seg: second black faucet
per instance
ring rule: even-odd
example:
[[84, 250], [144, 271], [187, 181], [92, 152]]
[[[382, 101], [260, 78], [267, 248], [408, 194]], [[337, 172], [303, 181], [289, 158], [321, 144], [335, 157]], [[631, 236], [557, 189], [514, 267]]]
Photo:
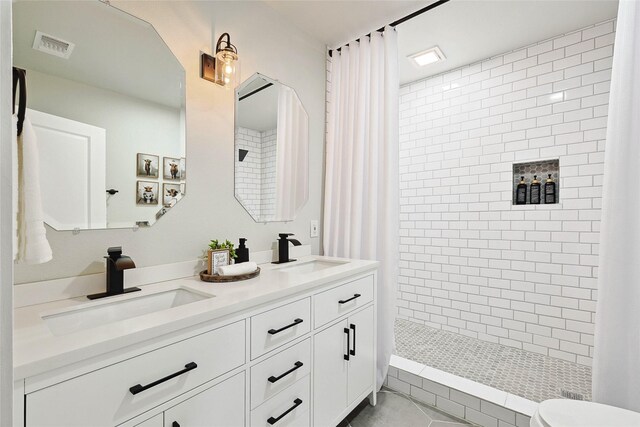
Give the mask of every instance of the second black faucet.
[[295, 246], [301, 246], [301, 242], [295, 239], [290, 239], [289, 237], [295, 235], [291, 233], [280, 233], [278, 241], [278, 255], [279, 253], [278, 261], [272, 263], [276, 264], [280, 264], [289, 262], [296, 261], [295, 259], [289, 259], [289, 241]]

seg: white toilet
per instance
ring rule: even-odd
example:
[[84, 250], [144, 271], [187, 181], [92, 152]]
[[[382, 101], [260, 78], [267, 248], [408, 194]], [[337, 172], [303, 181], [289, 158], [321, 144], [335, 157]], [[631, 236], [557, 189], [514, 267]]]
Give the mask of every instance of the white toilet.
[[552, 399], [541, 402], [537, 410], [532, 417], [530, 423], [530, 427], [640, 427], [640, 413], [598, 403], [565, 399]]

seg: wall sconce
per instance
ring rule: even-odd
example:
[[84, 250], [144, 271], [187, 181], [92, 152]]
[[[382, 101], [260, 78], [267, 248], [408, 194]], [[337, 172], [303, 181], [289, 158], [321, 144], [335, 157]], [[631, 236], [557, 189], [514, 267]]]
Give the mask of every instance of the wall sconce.
[[201, 77], [224, 87], [235, 87], [237, 77], [239, 73], [239, 65], [237, 51], [236, 47], [230, 42], [230, 35], [227, 33], [223, 33], [218, 40], [216, 46], [215, 57], [202, 52], [201, 59]]

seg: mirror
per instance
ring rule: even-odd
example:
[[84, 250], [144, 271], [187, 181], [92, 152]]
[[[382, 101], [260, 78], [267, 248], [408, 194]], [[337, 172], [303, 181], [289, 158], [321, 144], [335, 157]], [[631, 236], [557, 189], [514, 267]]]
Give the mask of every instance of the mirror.
[[186, 192], [185, 71], [152, 25], [98, 0], [77, 2], [59, 1], [19, 1], [13, 3], [13, 20], [14, 66], [26, 70], [27, 90], [27, 115], [36, 134], [40, 163], [39, 169], [45, 222], [57, 230], [74, 230], [147, 226], [171, 210]]
[[295, 90], [277, 81], [260, 74], [255, 74], [239, 86], [235, 92], [235, 197], [256, 222], [289, 221], [295, 219], [296, 212], [308, 201], [308, 116]]

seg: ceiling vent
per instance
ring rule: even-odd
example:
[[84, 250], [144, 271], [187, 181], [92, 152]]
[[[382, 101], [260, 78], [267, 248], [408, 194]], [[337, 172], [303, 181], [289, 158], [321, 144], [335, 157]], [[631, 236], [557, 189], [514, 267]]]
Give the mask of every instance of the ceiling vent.
[[47, 34], [37, 31], [34, 41], [33, 49], [56, 56], [61, 58], [68, 59], [73, 51], [75, 44]]

